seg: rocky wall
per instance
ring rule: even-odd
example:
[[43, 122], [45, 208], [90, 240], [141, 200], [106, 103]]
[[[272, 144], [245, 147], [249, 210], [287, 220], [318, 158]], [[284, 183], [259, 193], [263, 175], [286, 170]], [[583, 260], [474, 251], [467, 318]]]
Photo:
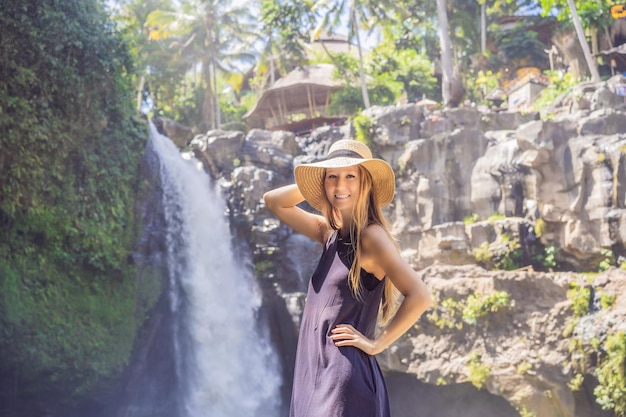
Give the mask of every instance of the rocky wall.
[[[406, 388], [407, 375], [415, 382], [415, 390], [427, 391], [441, 385], [441, 399], [462, 385], [464, 392], [484, 392], [507, 401], [509, 411], [478, 412], [474, 415], [604, 416], [592, 396], [596, 383], [593, 360], [583, 370], [573, 356], [572, 343], [579, 344], [581, 355], [599, 360], [598, 348], [608, 335], [623, 329], [623, 288], [625, 271], [616, 268], [625, 255], [626, 214], [626, 109], [614, 92], [615, 85], [624, 81], [619, 77], [597, 85], [581, 84], [573, 94], [560, 98], [555, 107], [544, 113], [484, 113], [472, 108], [430, 112], [415, 104], [393, 107], [374, 107], [364, 112], [374, 123], [369, 139], [375, 154], [387, 160], [397, 173], [397, 195], [386, 211], [405, 258], [421, 273], [437, 303], [410, 332], [379, 358], [393, 385]], [[322, 157], [334, 140], [354, 137], [353, 127], [321, 127], [305, 138], [288, 133], [253, 130], [247, 134], [213, 131], [194, 137], [189, 146], [225, 194], [234, 235], [251, 257], [275, 321], [274, 336], [280, 342], [288, 379], [307, 282], [321, 249], [277, 221], [262, 204], [262, 195], [267, 190], [293, 181], [293, 166]], [[616, 298], [613, 308], [589, 310], [580, 317], [573, 312], [571, 285], [587, 286]], [[469, 302], [495, 294], [504, 304], [469, 324], [462, 313]], [[610, 272], [596, 278], [564, 271], [593, 271], [611, 266]], [[595, 320], [594, 337], [583, 337], [585, 320]], [[396, 410], [412, 408], [409, 399], [395, 398]], [[585, 377], [576, 391], [569, 385], [578, 373]], [[507, 269], [515, 272], [490, 272], [480, 266], [490, 269]]]

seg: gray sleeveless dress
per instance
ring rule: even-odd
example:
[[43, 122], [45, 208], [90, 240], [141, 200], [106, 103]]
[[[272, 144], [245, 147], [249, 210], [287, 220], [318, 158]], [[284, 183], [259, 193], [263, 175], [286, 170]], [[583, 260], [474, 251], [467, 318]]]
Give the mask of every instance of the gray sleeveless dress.
[[384, 280], [380, 281], [374, 276], [362, 270], [363, 301], [355, 299], [348, 284], [348, 274], [353, 258], [351, 244], [342, 240], [338, 233], [334, 233], [327, 242], [318, 265], [309, 283], [307, 297], [299, 334], [290, 411], [290, 417], [391, 417], [386, 386], [380, 369], [375, 358], [352, 346], [337, 347], [330, 338], [332, 329], [338, 324], [351, 324], [368, 338], [374, 337], [378, 311], [384, 288]]

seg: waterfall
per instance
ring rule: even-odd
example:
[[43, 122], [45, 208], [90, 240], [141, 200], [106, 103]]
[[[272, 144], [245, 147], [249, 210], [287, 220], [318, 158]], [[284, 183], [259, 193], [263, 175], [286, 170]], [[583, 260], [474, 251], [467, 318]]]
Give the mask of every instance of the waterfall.
[[234, 257], [231, 244], [231, 236], [225, 215], [225, 204], [207, 175], [193, 158], [184, 158], [172, 142], [160, 133], [150, 123], [150, 144], [159, 161], [166, 229], [167, 265], [169, 276], [169, 303], [173, 320], [173, 356], [177, 385], [178, 417], [270, 417], [279, 415], [280, 403], [281, 371], [278, 359], [269, 340], [267, 328], [261, 325], [258, 314], [261, 303], [261, 293], [251, 272]]

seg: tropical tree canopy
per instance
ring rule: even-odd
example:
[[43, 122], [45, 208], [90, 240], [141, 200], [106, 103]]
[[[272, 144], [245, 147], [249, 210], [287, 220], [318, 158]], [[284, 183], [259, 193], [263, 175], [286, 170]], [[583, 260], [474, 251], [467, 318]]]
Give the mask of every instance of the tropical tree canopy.
[[[135, 80], [138, 107], [155, 114], [167, 116], [201, 131], [219, 127], [225, 123], [245, 129], [242, 117], [266, 89], [297, 67], [327, 61], [335, 65], [348, 86], [334, 102], [353, 103], [347, 106], [356, 112], [373, 104], [394, 103], [403, 95], [410, 100], [426, 97], [449, 102], [445, 95], [461, 91], [465, 98], [485, 104], [486, 85], [502, 84], [515, 75], [518, 68], [533, 67], [545, 70], [551, 67], [547, 50], [554, 49], [549, 39], [553, 31], [573, 31], [568, 0], [517, 1], [507, 0], [441, 0], [437, 3], [420, 0], [379, 1], [367, 0], [252, 0], [247, 2], [231, 0], [120, 0], [114, 12], [131, 45], [138, 71]], [[592, 34], [590, 49], [595, 50], [598, 38], [606, 35], [611, 20], [610, 9], [612, 0], [575, 0], [575, 6], [580, 17], [582, 30]], [[354, 48], [356, 61], [340, 56], [321, 41], [328, 34], [342, 34]], [[326, 51], [322, 55], [312, 52], [312, 43], [320, 44]], [[478, 81], [491, 73], [489, 83]]]

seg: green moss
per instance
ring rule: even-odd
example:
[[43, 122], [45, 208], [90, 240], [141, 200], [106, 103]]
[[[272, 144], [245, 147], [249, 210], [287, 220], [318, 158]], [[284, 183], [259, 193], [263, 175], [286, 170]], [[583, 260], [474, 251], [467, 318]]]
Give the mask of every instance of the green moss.
[[8, 1], [0, 19], [3, 30], [0, 55], [12, 57], [0, 70], [0, 281], [0, 389], [10, 386], [27, 401], [42, 394], [64, 401], [86, 394], [119, 374], [129, 359], [136, 334], [160, 290], [160, 277], [138, 280], [132, 257], [140, 231], [141, 215], [137, 209], [143, 186], [139, 169], [148, 135], [146, 125], [135, 116], [131, 101], [132, 68], [126, 48], [106, 16], [103, 3], [68, 0], [62, 2]]
[[[0, 304], [4, 313], [3, 324], [5, 337], [0, 344], [0, 349], [5, 359], [3, 365], [12, 367], [20, 376], [19, 384], [26, 387], [46, 381], [63, 383], [64, 395], [79, 395], [90, 392], [102, 382], [118, 375], [129, 359], [138, 329], [142, 324], [149, 308], [154, 305], [161, 290], [161, 276], [144, 276], [144, 280], [125, 279], [120, 283], [102, 276], [90, 283], [81, 276], [83, 271], [79, 268], [62, 269], [47, 262], [43, 256], [37, 265], [24, 258], [18, 259], [15, 266], [2, 265], [0, 272], [3, 278], [0, 282]], [[128, 267], [123, 274], [130, 277], [137, 275], [134, 267]]]

